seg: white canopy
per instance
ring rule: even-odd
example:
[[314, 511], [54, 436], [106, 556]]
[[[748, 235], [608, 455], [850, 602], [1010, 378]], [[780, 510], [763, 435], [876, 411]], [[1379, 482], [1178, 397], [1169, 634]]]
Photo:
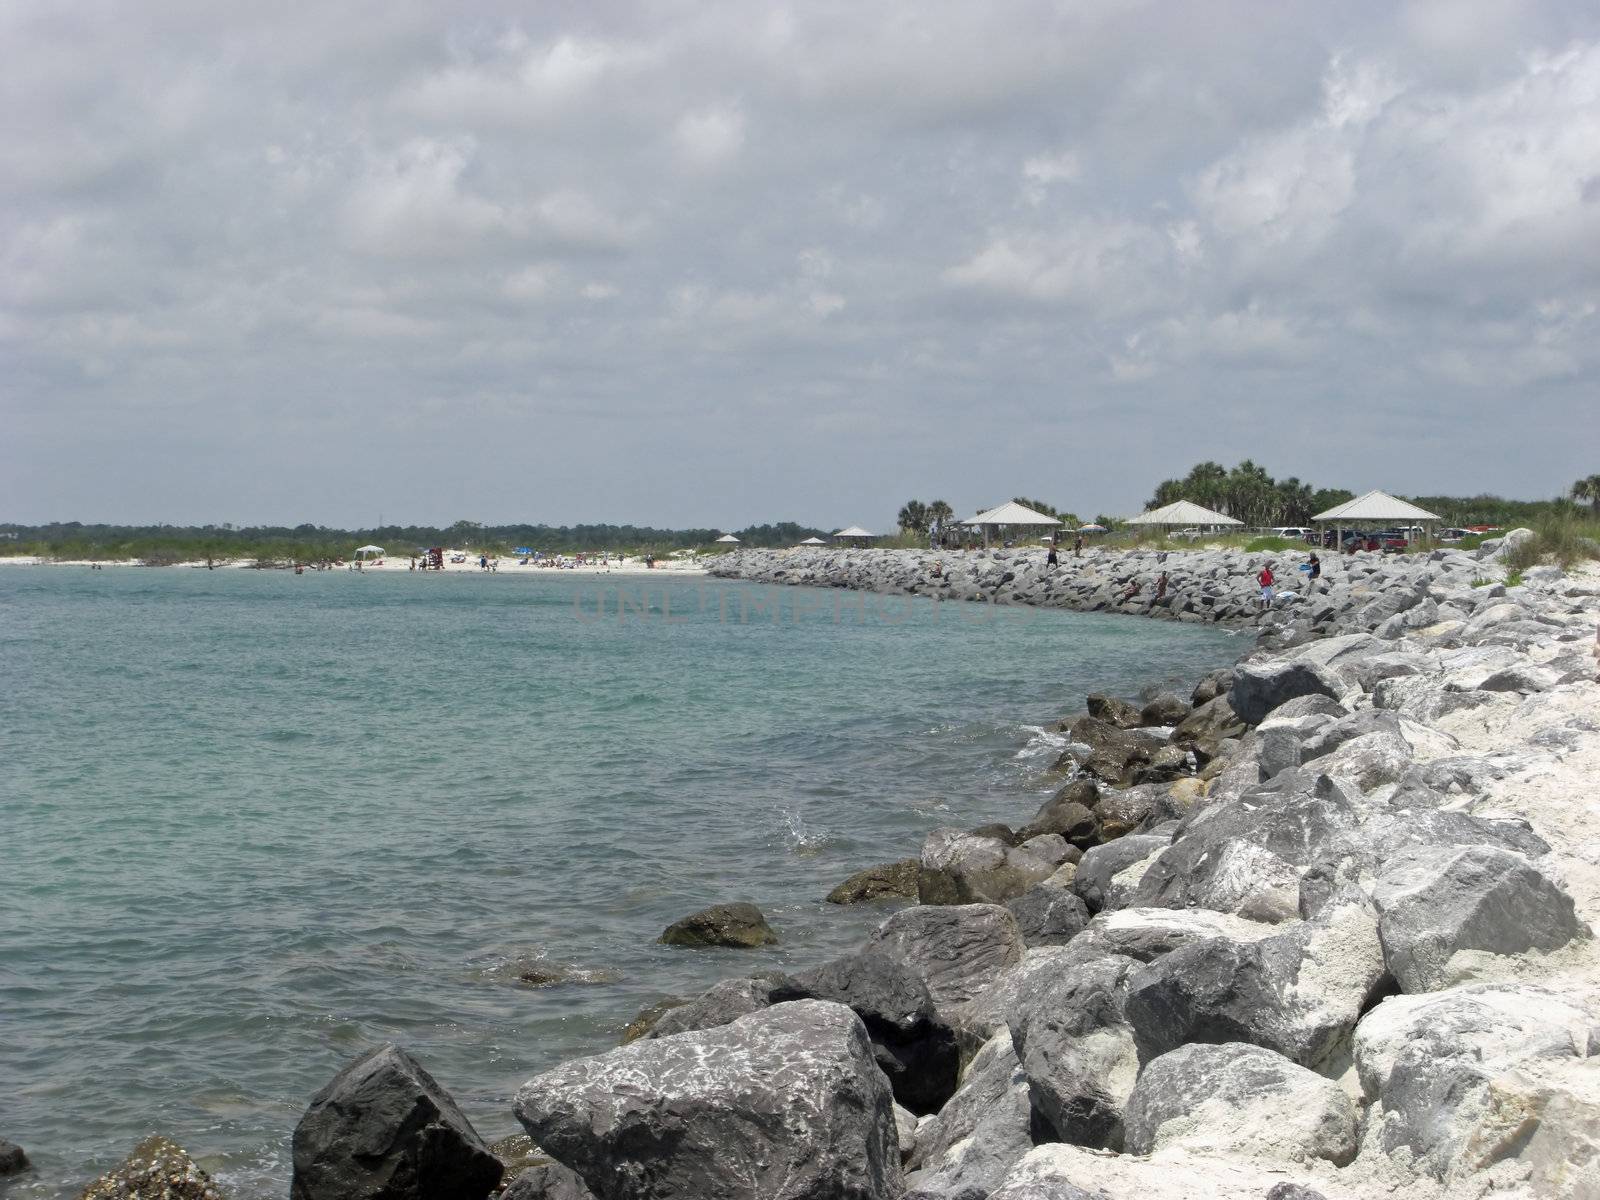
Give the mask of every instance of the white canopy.
[[872, 538], [878, 536], [857, 526], [853, 526], [841, 530], [832, 535], [836, 538]]
[[1379, 490], [1373, 490], [1357, 498], [1313, 516], [1312, 521], [1368, 521], [1381, 522], [1404, 521], [1441, 521], [1441, 517]]
[[385, 552], [384, 548], [374, 545], [365, 545], [367, 546], [358, 547], [354, 553], [358, 556], [382, 556]]
[[1219, 512], [1208, 509], [1186, 500], [1182, 500], [1148, 511], [1128, 519], [1127, 523], [1132, 525], [1241, 526], [1242, 522]]
[[731, 534], [726, 534], [714, 540], [718, 543], [735, 544], [740, 544], [740, 539]]
[[1060, 521], [1014, 501], [1010, 501], [997, 507], [978, 514], [960, 523], [966, 526], [997, 525], [1045, 525], [1054, 526], [1061, 525]]
[[815, 537], [810, 537], [798, 543], [799, 545], [814, 546], [826, 545], [825, 540]]

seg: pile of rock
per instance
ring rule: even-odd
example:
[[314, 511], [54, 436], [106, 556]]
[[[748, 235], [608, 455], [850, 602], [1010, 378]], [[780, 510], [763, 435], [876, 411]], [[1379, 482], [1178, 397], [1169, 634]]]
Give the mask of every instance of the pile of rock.
[[[1563, 811], [1559, 781], [1600, 766], [1600, 695], [1592, 656], [1600, 586], [1543, 572], [1519, 588], [1476, 587], [1437, 561], [1406, 567], [1326, 621], [1295, 605], [1267, 619], [1258, 652], [1179, 697], [1136, 706], [1098, 695], [1067, 722], [1059, 790], [1023, 825], [933, 830], [917, 857], [858, 872], [829, 897], [837, 902], [907, 901], [857, 951], [809, 971], [734, 978], [639, 1022], [628, 1045], [536, 1075], [519, 1090], [514, 1111], [537, 1149], [504, 1189], [515, 1200], [1057, 1200], [1232, 1196], [1293, 1200], [1390, 1195], [1592, 1197], [1600, 1159], [1600, 981], [1588, 922], [1600, 917], [1600, 820], [1584, 784]], [[315, 1099], [295, 1134], [295, 1200], [427, 1196], [480, 1200], [511, 1175], [435, 1082], [400, 1050], [387, 1046], [352, 1063]], [[749, 912], [717, 910], [686, 922], [691, 945], [714, 935], [756, 948], [767, 936]]]

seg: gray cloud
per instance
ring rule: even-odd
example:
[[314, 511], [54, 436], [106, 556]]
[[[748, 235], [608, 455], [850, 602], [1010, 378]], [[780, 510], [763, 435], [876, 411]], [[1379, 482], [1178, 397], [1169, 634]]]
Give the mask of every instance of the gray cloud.
[[885, 526], [907, 495], [943, 496], [964, 509], [1027, 493], [1088, 512], [1132, 510], [1157, 480], [1207, 456], [1351, 487], [1548, 494], [1595, 468], [1594, 400], [1600, 353], [1600, 17], [1589, 4], [907, 4], [369, 5], [253, 7], [14, 4], [0, 17], [0, 368], [0, 518], [136, 520], [617, 520], [728, 525], [779, 517]]

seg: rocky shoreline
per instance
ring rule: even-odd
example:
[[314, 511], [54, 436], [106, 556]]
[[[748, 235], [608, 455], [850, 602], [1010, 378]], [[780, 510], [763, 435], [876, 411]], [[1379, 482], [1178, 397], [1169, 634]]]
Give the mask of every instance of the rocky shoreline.
[[[1256, 649], [1185, 696], [1088, 697], [1086, 712], [1065, 719], [1058, 792], [1020, 826], [933, 830], [916, 857], [857, 872], [828, 898], [840, 903], [904, 902], [856, 952], [801, 974], [751, 974], [636, 1022], [628, 1045], [546, 1071], [523, 1085], [514, 1109], [529, 1137], [486, 1147], [441, 1086], [398, 1047], [379, 1047], [348, 1065], [314, 1100], [294, 1133], [294, 1200], [394, 1197], [536, 1200], [830, 1200], [1065, 1200], [1217, 1196], [1291, 1200], [1504, 1195], [1580, 1198], [1600, 1196], [1600, 972], [1591, 929], [1600, 916], [1600, 696], [1595, 658], [1600, 576], [1536, 567], [1509, 587], [1497, 545], [1474, 552], [1338, 560], [1318, 590], [1257, 610], [1253, 575], [1267, 556], [1220, 552], [1091, 554], [1048, 571], [1039, 551], [945, 554], [911, 551], [736, 552], [712, 573], [752, 580], [1260, 626]], [[137, 1182], [91, 1195], [213, 1195], [202, 1175], [165, 1194]], [[760, 918], [726, 910], [688, 920], [696, 932]]]

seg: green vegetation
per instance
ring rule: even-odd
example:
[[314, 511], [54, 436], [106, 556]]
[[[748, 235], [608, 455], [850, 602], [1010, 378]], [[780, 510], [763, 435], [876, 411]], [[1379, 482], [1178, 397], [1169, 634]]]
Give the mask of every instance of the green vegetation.
[[[0, 556], [30, 555], [50, 559], [104, 561], [131, 560], [154, 566], [187, 561], [253, 560], [265, 566], [348, 558], [356, 546], [370, 543], [383, 546], [395, 557], [407, 557], [422, 547], [443, 546], [476, 553], [507, 554], [519, 546], [555, 553], [599, 551], [665, 555], [676, 549], [707, 548], [722, 531], [711, 529], [668, 530], [626, 525], [486, 525], [464, 520], [447, 527], [389, 525], [376, 529], [344, 530], [306, 524], [294, 527], [170, 526], [125, 526], [71, 522], [35, 526], [0, 525]], [[791, 522], [752, 525], [732, 532], [746, 545], [789, 546], [809, 536], [827, 536], [827, 531]]]
[[1314, 514], [1355, 497], [1354, 493], [1341, 489], [1316, 489], [1292, 476], [1279, 482], [1251, 460], [1244, 460], [1230, 471], [1212, 460], [1195, 465], [1183, 479], [1161, 481], [1147, 507], [1156, 509], [1183, 499], [1226, 514], [1252, 527], [1306, 525]]
[[919, 500], [911, 499], [902, 506], [897, 516], [897, 525], [904, 535], [911, 537], [914, 543], [918, 535], [926, 535], [935, 522], [942, 528], [954, 519], [954, 510], [946, 501], [938, 500], [926, 504]]
[[1248, 540], [1243, 547], [1247, 552], [1296, 552], [1307, 553], [1313, 548], [1303, 541], [1296, 541], [1274, 536], [1263, 536]]

